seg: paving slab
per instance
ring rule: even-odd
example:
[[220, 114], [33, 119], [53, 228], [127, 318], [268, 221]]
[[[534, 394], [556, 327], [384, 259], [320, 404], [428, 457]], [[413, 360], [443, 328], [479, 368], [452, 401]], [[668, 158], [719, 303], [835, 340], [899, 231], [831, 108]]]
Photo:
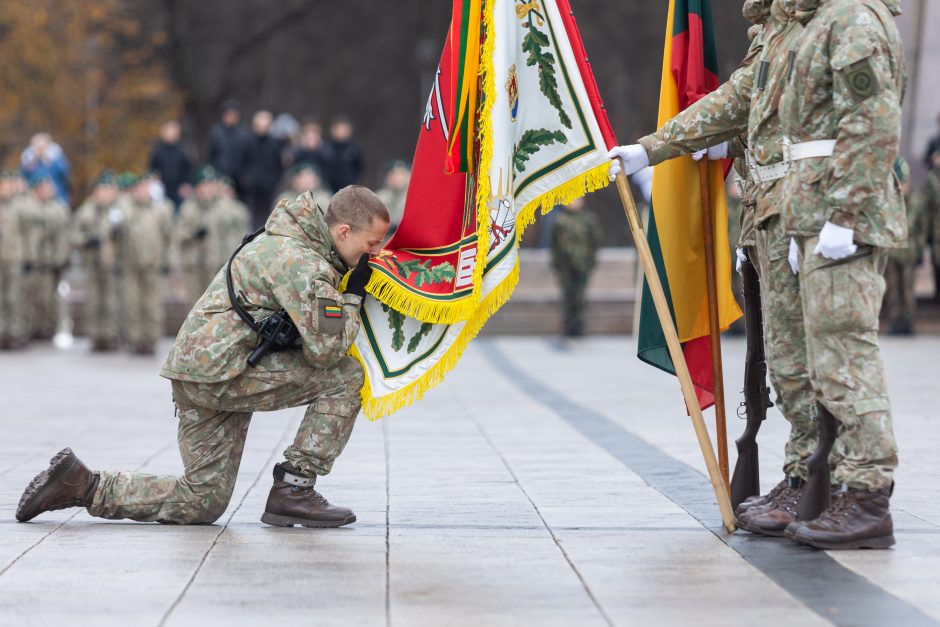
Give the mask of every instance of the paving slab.
[[[594, 338], [573, 343], [539, 338], [478, 339], [446, 381], [417, 405], [376, 424], [360, 417], [347, 450], [318, 486], [332, 501], [354, 508], [358, 523], [336, 530], [276, 529], [260, 524], [272, 470], [302, 417], [302, 409], [259, 414], [253, 418], [231, 505], [215, 525], [175, 526], [99, 520], [78, 509], [50, 512], [25, 525], [13, 521], [21, 489], [61, 446], [70, 445], [93, 467], [164, 474], [181, 472], [169, 383], [157, 376], [161, 357], [91, 356], [82, 341], [64, 352], [42, 345], [18, 355], [0, 354], [0, 376], [5, 390], [0, 422], [0, 625], [253, 625], [284, 621], [304, 625], [826, 625], [940, 625], [940, 462], [933, 358], [940, 348], [938, 337], [882, 341], [902, 458], [893, 505], [899, 545], [886, 552], [816, 552], [776, 539], [724, 533], [675, 379], [636, 361], [634, 341], [626, 337]], [[762, 483], [766, 489], [778, 481], [787, 426], [774, 408], [760, 433]], [[744, 343], [731, 337], [723, 343], [729, 408], [738, 404]], [[729, 413], [730, 439], [744, 426]]]

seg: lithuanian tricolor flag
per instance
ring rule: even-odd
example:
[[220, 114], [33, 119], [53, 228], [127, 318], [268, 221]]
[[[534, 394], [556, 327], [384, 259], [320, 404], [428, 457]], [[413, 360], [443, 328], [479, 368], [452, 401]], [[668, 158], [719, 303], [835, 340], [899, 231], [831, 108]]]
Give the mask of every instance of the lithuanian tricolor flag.
[[[688, 156], [661, 163], [654, 168], [652, 206], [647, 233], [647, 237], [702, 409], [712, 405], [714, 388], [711, 358], [699, 173], [698, 165]], [[716, 53], [709, 0], [670, 0], [667, 22], [658, 121], [660, 126], [718, 86]], [[723, 330], [741, 315], [730, 286], [731, 271], [722, 165], [714, 161], [710, 166], [710, 177], [720, 325]], [[638, 358], [674, 375], [675, 371], [648, 287], [644, 282], [639, 328]]]

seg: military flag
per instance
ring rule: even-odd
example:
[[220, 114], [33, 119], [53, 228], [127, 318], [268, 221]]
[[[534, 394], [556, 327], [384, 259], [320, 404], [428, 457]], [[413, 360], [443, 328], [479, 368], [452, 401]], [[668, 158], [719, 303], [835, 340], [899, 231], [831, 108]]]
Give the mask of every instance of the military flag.
[[457, 0], [440, 63], [434, 76], [418, 138], [403, 221], [384, 252], [372, 262], [373, 272], [362, 309], [362, 326], [352, 352], [364, 365], [363, 411], [372, 419], [387, 415], [415, 401], [445, 376], [490, 316], [510, 297], [518, 278], [518, 238], [538, 214], [608, 184], [606, 150], [614, 142], [566, 0]]
[[[704, 409], [714, 404], [714, 387], [709, 329], [708, 303], [699, 175], [698, 166], [689, 156], [664, 162], [654, 167], [652, 201], [647, 237], [700, 405]], [[659, 127], [718, 86], [717, 59], [709, 0], [669, 0], [658, 119]], [[709, 165], [719, 314], [719, 325], [723, 331], [742, 314], [732, 294], [730, 283], [731, 272], [722, 164], [714, 162]], [[674, 375], [675, 367], [669, 355], [663, 330], [653, 304], [648, 285], [644, 280], [638, 336], [638, 358]]]

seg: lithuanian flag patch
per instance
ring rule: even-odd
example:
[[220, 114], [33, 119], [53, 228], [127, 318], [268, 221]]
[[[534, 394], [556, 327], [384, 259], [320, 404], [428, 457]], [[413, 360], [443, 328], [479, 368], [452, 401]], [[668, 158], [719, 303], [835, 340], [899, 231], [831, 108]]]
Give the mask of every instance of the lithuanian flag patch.
[[326, 305], [323, 309], [323, 314], [325, 318], [342, 318], [342, 308], [338, 306]]

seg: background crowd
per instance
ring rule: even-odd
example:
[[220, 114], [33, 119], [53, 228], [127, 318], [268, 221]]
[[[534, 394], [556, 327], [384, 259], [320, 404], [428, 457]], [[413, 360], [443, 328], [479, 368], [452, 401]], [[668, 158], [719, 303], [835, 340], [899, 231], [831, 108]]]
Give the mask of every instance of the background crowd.
[[[238, 102], [225, 101], [218, 120], [209, 133], [207, 164], [195, 164], [178, 120], [164, 122], [152, 149], [147, 173], [101, 173], [80, 203], [70, 183], [70, 162], [62, 149], [48, 133], [36, 133], [21, 155], [19, 170], [4, 171], [0, 180], [0, 350], [18, 350], [32, 341], [52, 339], [61, 321], [62, 280], [71, 264], [84, 275], [84, 327], [95, 351], [113, 351], [123, 347], [136, 354], [151, 354], [164, 329], [164, 296], [167, 277], [175, 276], [187, 307], [193, 304], [247, 233], [262, 227], [275, 203], [310, 191], [316, 203], [326, 208], [334, 192], [350, 184], [362, 182], [364, 158], [349, 117], [336, 116], [325, 130], [315, 117], [300, 121], [287, 114], [275, 116], [267, 110], [256, 111], [246, 125]], [[907, 191], [910, 235], [909, 248], [894, 252], [886, 270], [885, 316], [891, 333], [912, 334], [915, 323], [914, 270], [927, 256], [932, 264], [935, 283], [940, 277], [940, 117], [937, 135], [929, 140], [924, 162], [930, 171], [922, 188], [911, 191], [909, 166], [900, 159], [894, 170]], [[578, 201], [545, 217], [538, 244], [551, 249], [551, 261], [563, 293], [562, 330], [567, 336], [582, 334], [586, 289], [604, 231], [596, 217]], [[384, 165], [376, 189], [392, 213], [391, 237], [402, 217], [411, 171], [407, 162], [397, 160]], [[734, 193], [729, 194], [729, 209], [734, 213]], [[940, 284], [934, 296], [940, 302]], [[737, 226], [733, 214], [728, 225]]]

